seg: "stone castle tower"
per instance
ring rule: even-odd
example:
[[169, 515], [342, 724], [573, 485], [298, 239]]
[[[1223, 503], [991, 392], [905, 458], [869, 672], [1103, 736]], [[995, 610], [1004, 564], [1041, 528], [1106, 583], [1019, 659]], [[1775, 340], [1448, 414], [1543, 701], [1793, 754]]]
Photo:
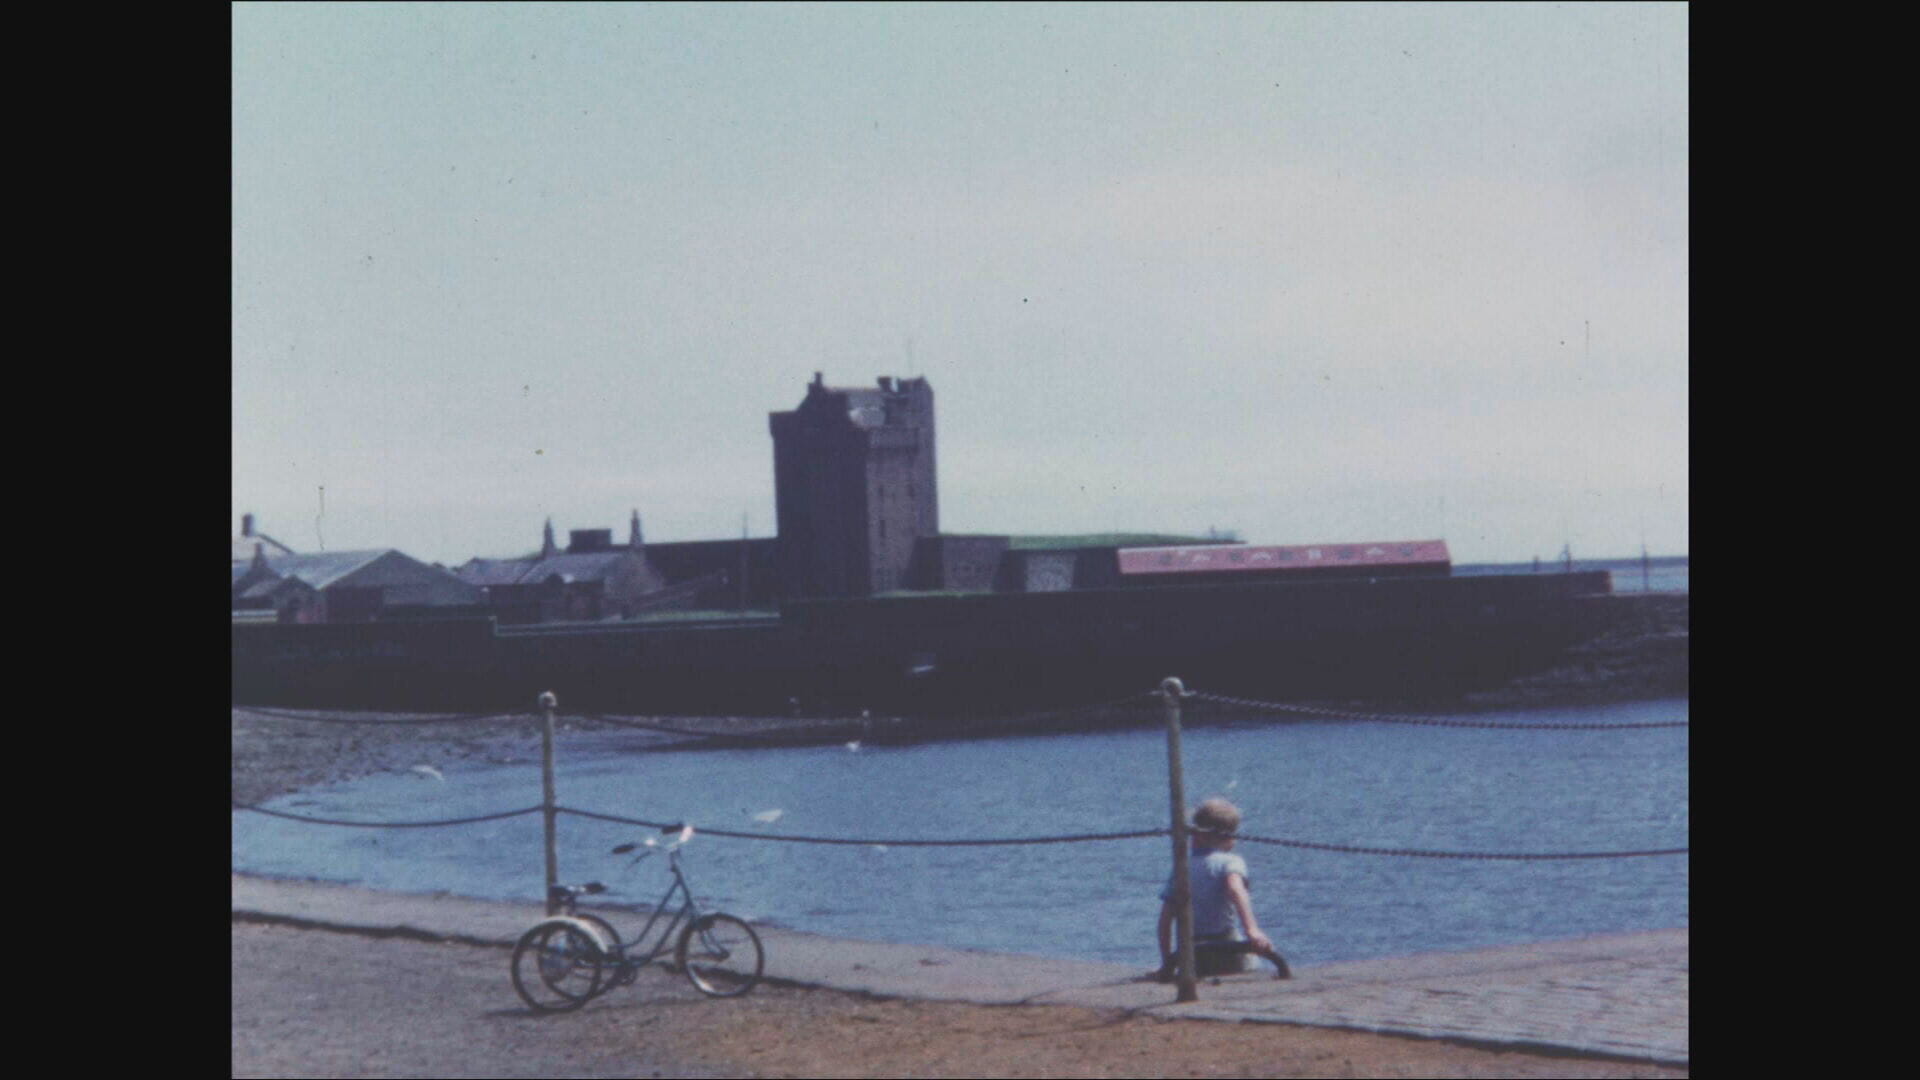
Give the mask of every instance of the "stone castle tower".
[[938, 535], [933, 394], [925, 378], [880, 377], [877, 388], [829, 388], [818, 372], [796, 410], [769, 414], [774, 447], [779, 572], [782, 595], [793, 598], [866, 596], [902, 588], [916, 538]]

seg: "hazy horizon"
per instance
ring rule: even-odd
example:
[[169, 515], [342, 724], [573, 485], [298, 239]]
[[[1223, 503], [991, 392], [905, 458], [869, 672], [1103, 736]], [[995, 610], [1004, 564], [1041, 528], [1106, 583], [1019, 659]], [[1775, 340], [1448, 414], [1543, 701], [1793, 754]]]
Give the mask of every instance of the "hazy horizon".
[[445, 565], [536, 550], [542, 527], [625, 531], [636, 508], [652, 542], [773, 535], [771, 412], [795, 408], [817, 370], [833, 386], [871, 386], [880, 375], [926, 376], [935, 392], [941, 531], [1021, 535], [1229, 530], [1255, 545], [1445, 538], [1456, 563], [1512, 562], [1686, 554], [1689, 522], [1688, 13], [1685, 4], [237, 5], [233, 7], [232, 513], [300, 551], [390, 548]]

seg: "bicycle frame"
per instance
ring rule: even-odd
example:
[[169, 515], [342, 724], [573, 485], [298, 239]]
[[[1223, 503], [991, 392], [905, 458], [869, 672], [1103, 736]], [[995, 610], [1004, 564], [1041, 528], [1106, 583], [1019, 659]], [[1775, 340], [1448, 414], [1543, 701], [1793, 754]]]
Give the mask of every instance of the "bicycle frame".
[[[645, 924], [631, 942], [618, 945], [614, 953], [623, 966], [629, 965], [636, 969], [645, 967], [671, 948], [674, 941], [674, 933], [685, 920], [698, 919], [701, 915], [678, 859], [678, 850], [669, 852], [670, 868], [674, 881], [653, 907]], [[638, 952], [661, 918], [667, 914], [669, 904], [676, 893], [682, 894], [682, 901], [666, 924], [654, 946], [637, 958], [631, 954]]]

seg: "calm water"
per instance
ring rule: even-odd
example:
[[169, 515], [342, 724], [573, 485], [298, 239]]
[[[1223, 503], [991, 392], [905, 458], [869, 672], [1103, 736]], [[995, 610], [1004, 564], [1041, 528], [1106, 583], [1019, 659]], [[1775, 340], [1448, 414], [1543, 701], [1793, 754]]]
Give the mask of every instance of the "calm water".
[[[1364, 847], [1543, 852], [1668, 848], [1688, 846], [1688, 729], [1531, 732], [1326, 722], [1251, 721], [1190, 728], [1184, 738], [1188, 801], [1223, 793], [1242, 807], [1248, 834]], [[1150, 829], [1166, 824], [1165, 735], [1143, 730], [885, 747], [635, 753], [620, 734], [561, 734], [557, 788], [561, 805], [608, 814], [776, 834], [891, 839], [1026, 836]], [[1060, 955], [1152, 967], [1157, 892], [1171, 862], [1166, 838], [1007, 848], [834, 847], [702, 836], [687, 849], [689, 875], [703, 901], [757, 920], [838, 936]], [[1243, 842], [1262, 924], [1297, 965], [1687, 924], [1687, 856], [1541, 862], [1474, 861], [1330, 853]], [[232, 865], [250, 873], [539, 902], [543, 877], [540, 815], [446, 828], [373, 830], [312, 825], [235, 812]], [[296, 814], [357, 820], [433, 820], [533, 806], [541, 800], [537, 755], [517, 764], [448, 768], [443, 782], [412, 773], [388, 774], [284, 797], [267, 805]], [[632, 870], [606, 850], [639, 830], [562, 814], [559, 820], [561, 879], [607, 881], [618, 903], [651, 904], [668, 882], [660, 858]], [[1616, 722], [1686, 719], [1688, 702], [1674, 701], [1488, 714], [1489, 720]]]

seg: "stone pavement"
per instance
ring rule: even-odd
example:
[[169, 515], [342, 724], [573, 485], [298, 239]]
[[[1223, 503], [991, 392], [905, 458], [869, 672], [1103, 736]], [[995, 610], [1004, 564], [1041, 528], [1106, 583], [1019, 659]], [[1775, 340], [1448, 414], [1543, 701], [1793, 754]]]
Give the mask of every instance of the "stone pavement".
[[[1287, 1023], [1456, 1040], [1493, 1046], [1579, 1053], [1683, 1066], [1688, 1065], [1689, 931], [1684, 928], [1525, 945], [1297, 968], [1289, 981], [1262, 974], [1202, 980], [1197, 1003], [1175, 1004], [1173, 986], [1141, 981], [1136, 969], [1062, 959], [839, 939], [758, 926], [766, 947], [768, 979], [892, 997], [994, 1004], [1066, 1004], [1129, 1009], [1169, 1018]], [[538, 904], [495, 903], [448, 896], [383, 893], [336, 885], [232, 875], [232, 911], [237, 916], [509, 946], [545, 912]], [[609, 912], [623, 933], [634, 920], [628, 912]]]

